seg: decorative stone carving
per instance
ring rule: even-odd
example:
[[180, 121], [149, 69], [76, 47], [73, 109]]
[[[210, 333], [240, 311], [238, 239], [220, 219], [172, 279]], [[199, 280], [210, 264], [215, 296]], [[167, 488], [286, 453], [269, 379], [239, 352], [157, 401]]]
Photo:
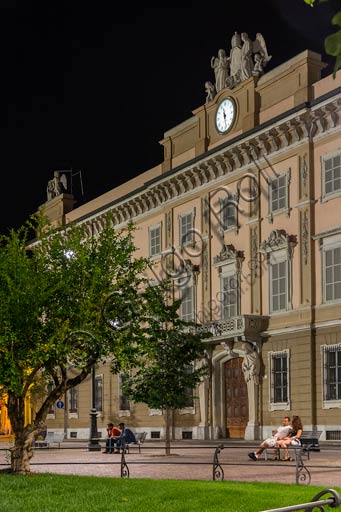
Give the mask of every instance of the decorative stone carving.
[[205, 84], [206, 100], [206, 104], [214, 100], [215, 97], [217, 93], [216, 88], [216, 86], [210, 81], [206, 81]]
[[226, 262], [236, 261], [236, 263], [243, 261], [244, 257], [242, 251], [237, 251], [232, 244], [228, 244], [230, 245], [223, 245], [221, 252], [216, 256], [214, 258], [214, 264], [218, 265], [222, 263], [228, 263]]
[[172, 213], [173, 212], [169, 211], [165, 214], [166, 233], [166, 246], [169, 247], [171, 246], [172, 236]]
[[302, 248], [302, 253], [304, 265], [307, 265], [308, 259], [309, 244], [308, 242], [309, 230], [309, 226], [307, 210], [306, 210], [302, 213], [301, 222], [301, 226]]
[[62, 173], [59, 171], [54, 171], [54, 177], [50, 180], [48, 181], [47, 188], [47, 200], [50, 200], [60, 195], [65, 192], [67, 192], [67, 179], [66, 174]]
[[263, 241], [260, 247], [262, 252], [266, 254], [270, 254], [271, 252], [279, 250], [284, 248], [287, 249], [288, 255], [291, 259], [293, 249], [297, 243], [296, 236], [292, 235], [288, 235], [285, 230], [275, 229], [270, 234], [267, 240]]
[[258, 250], [259, 252], [258, 243], [258, 228], [256, 227], [251, 230], [251, 258], [252, 262], [251, 265], [252, 265], [251, 269], [254, 276], [258, 275], [257, 274], [258, 266]]
[[[256, 38], [253, 42], [245, 31], [240, 35], [236, 31], [231, 40], [231, 49], [228, 58], [224, 49], [219, 49], [218, 53], [218, 57], [212, 57], [211, 62], [211, 66], [214, 70], [215, 76], [215, 88], [217, 93], [225, 87], [232, 89], [252, 76], [259, 77], [264, 73], [264, 68], [272, 57], [268, 54], [266, 44], [263, 36], [259, 33], [256, 34]], [[207, 93], [206, 102], [212, 101], [208, 99], [213, 94], [208, 90], [210, 82], [206, 82], [205, 89]]]
[[244, 358], [242, 364], [242, 369], [246, 383], [247, 383], [253, 380], [254, 384], [259, 385], [260, 364], [260, 360], [259, 355], [257, 351], [251, 343], [243, 342], [242, 347], [245, 353]]
[[204, 242], [203, 249], [202, 261], [203, 271], [203, 278], [205, 290], [206, 291], [208, 290], [209, 276], [209, 264], [208, 245]]
[[300, 173], [302, 182], [302, 188], [306, 188], [307, 179], [308, 173], [308, 169], [306, 159], [306, 155], [304, 155], [301, 159]]
[[221, 345], [227, 353], [231, 358], [238, 357], [239, 357], [239, 354], [233, 350], [234, 344], [234, 340], [231, 340], [231, 339], [224, 342], [221, 342]]

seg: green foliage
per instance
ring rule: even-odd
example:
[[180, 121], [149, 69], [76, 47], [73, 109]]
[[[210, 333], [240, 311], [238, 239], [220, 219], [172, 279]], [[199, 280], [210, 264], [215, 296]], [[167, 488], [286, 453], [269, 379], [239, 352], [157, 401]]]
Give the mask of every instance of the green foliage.
[[[325, 39], [324, 44], [325, 50], [327, 54], [335, 57], [335, 63], [334, 67], [333, 76], [335, 78], [336, 73], [341, 67], [341, 29], [336, 32], [327, 36]], [[332, 24], [341, 27], [341, 11], [336, 13], [333, 17], [331, 21]], [[314, 6], [315, 0], [304, 0], [304, 2], [312, 7]], [[319, 3], [324, 3], [328, 2], [328, 0], [319, 0]]]
[[124, 384], [125, 391], [132, 401], [146, 403], [150, 408], [163, 409], [176, 409], [184, 407], [188, 399], [188, 391], [193, 390], [207, 372], [207, 367], [203, 362], [205, 349], [202, 339], [208, 337], [207, 333], [204, 335], [198, 332], [194, 323], [186, 322], [180, 319], [178, 312], [180, 301], [169, 301], [169, 286], [166, 282], [159, 286], [148, 287], [144, 293], [144, 297], [149, 316], [146, 321], [144, 345], [140, 360], [136, 368]]
[[[37, 430], [44, 421], [50, 405], [68, 389], [82, 382], [90, 372], [93, 364], [113, 354], [119, 353], [122, 345], [135, 347], [143, 333], [139, 327], [140, 296], [139, 290], [144, 284], [143, 274], [148, 262], [142, 258], [134, 259], [133, 225], [118, 233], [108, 219], [105, 228], [93, 237], [85, 225], [69, 225], [66, 229], [52, 230], [41, 216], [33, 219], [20, 229], [0, 238], [0, 370], [2, 390], [8, 394], [8, 407], [11, 423], [17, 438]], [[32, 424], [24, 427], [24, 401], [28, 394], [43, 394], [48, 382], [53, 383], [50, 393], [43, 402]], [[119, 293], [121, 303], [129, 304], [129, 308], [119, 312], [120, 322], [130, 319], [125, 328], [113, 329], [105, 313], [111, 300]], [[39, 236], [36, 241], [29, 241], [32, 225]], [[76, 367], [71, 375], [68, 371], [69, 366]], [[135, 310], [133, 318], [127, 312]]]
[[[338, 69], [341, 69], [341, 28], [338, 31], [326, 37], [325, 42], [325, 47], [326, 53], [335, 57], [336, 57], [334, 69], [334, 78]], [[341, 27], [341, 13], [340, 11], [333, 16], [332, 20], [332, 24]]]

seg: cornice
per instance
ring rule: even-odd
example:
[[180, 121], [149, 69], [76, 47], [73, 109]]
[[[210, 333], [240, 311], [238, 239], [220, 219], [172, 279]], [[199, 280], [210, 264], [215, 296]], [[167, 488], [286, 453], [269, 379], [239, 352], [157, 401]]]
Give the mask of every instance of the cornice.
[[334, 97], [323, 97], [322, 104], [315, 101], [310, 104], [304, 104], [300, 110], [294, 109], [285, 115], [275, 118], [270, 125], [269, 121], [221, 146], [210, 151], [152, 181], [125, 197], [101, 209], [79, 219], [78, 222], [95, 223], [97, 230], [105, 220], [109, 211], [115, 225], [122, 225], [141, 217], [159, 208], [166, 202], [178, 199], [187, 194], [216, 181], [225, 176], [236, 173], [256, 162], [263, 157], [268, 158], [299, 143], [319, 136], [331, 130], [335, 130], [341, 126], [341, 91], [337, 90]]

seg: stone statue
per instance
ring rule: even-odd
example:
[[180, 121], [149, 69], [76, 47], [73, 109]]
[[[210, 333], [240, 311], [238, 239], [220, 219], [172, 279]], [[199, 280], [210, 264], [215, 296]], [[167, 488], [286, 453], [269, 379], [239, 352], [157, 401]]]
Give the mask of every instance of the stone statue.
[[242, 44], [240, 35], [236, 31], [231, 40], [231, 47], [229, 59], [230, 65], [230, 78], [232, 79], [232, 83], [241, 81], [240, 80], [241, 59], [242, 57], [241, 53], [242, 51]]
[[213, 100], [215, 98], [216, 94], [216, 89], [214, 83], [213, 85], [211, 81], [207, 81], [205, 82], [206, 100], [206, 104]]
[[252, 71], [252, 75], [258, 77], [262, 75], [263, 73], [263, 60], [262, 56], [258, 53], [257, 52], [254, 56], [254, 59], [255, 63]]
[[[217, 93], [225, 87], [232, 89], [239, 85], [243, 81], [248, 79], [252, 76], [259, 77], [264, 73], [264, 68], [272, 57], [268, 53], [265, 41], [261, 33], [257, 33], [254, 41], [250, 39], [249, 35], [244, 31], [241, 35], [236, 31], [231, 40], [231, 49], [228, 58], [224, 49], [220, 49], [218, 53], [218, 57], [212, 57], [211, 62], [211, 66], [214, 70], [215, 76], [215, 85]], [[206, 102], [210, 101], [207, 95]]]
[[53, 179], [49, 180], [47, 186], [47, 200], [50, 200], [54, 198], [67, 191], [67, 179], [65, 174], [63, 174], [59, 171], [54, 171], [54, 175]]
[[241, 81], [245, 80], [251, 77], [254, 65], [252, 57], [253, 49], [253, 44], [247, 33], [243, 32], [241, 36], [243, 43], [241, 54]]
[[257, 385], [259, 384], [260, 364], [260, 359], [257, 350], [253, 347], [251, 343], [244, 342], [242, 345], [242, 349], [246, 352], [242, 364], [242, 368], [244, 375], [245, 381], [247, 383], [253, 379], [255, 384]]
[[214, 70], [215, 76], [215, 86], [217, 93], [221, 90], [226, 87], [226, 80], [229, 75], [229, 60], [226, 55], [225, 49], [219, 49], [218, 53], [218, 57], [211, 57], [211, 66]]

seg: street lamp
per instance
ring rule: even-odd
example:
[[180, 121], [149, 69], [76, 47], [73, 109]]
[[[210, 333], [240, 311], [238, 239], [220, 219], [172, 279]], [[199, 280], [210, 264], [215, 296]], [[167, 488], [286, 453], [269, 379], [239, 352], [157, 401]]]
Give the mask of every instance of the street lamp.
[[90, 411], [90, 423], [89, 434], [88, 447], [88, 451], [100, 451], [101, 447], [99, 443], [99, 440], [97, 426], [97, 421], [96, 398], [96, 391], [95, 368], [95, 364], [93, 364], [91, 371], [91, 389], [92, 387], [91, 395], [92, 401]]

